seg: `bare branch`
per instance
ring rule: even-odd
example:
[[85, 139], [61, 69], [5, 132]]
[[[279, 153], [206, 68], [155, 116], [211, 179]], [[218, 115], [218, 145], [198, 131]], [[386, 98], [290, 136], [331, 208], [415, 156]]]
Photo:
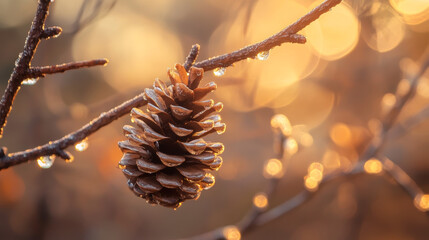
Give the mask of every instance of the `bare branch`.
[[18, 92], [23, 81], [28, 78], [39, 77], [49, 74], [63, 72], [67, 70], [106, 64], [108, 60], [102, 59], [83, 62], [70, 63], [61, 65], [53, 66], [31, 68], [31, 62], [37, 49], [38, 45], [42, 39], [47, 39], [58, 36], [62, 30], [60, 27], [51, 27], [45, 28], [45, 23], [51, 1], [49, 0], [39, 0], [38, 7], [25, 43], [23, 52], [19, 54], [15, 67], [8, 82], [8, 84], [0, 102], [0, 138], [3, 134], [3, 130], [8, 116], [12, 108], [15, 97]]
[[103, 66], [107, 64], [109, 60], [105, 59], [96, 59], [94, 60], [83, 61], [77, 62], [65, 63], [63, 64], [50, 66], [36, 67], [31, 67], [28, 72], [27, 76], [30, 78], [43, 77], [47, 74], [52, 74], [65, 72], [65, 71], [78, 69], [88, 67], [99, 66]]
[[200, 48], [200, 45], [196, 44], [195, 43], [192, 47], [190, 52], [185, 61], [184, 68], [185, 66], [186, 71], [189, 71], [190, 67], [194, 64], [196, 59], [198, 56]]
[[[105, 113], [101, 114], [99, 118], [95, 119], [75, 132], [53, 142], [31, 149], [20, 152], [10, 154], [6, 157], [0, 159], [0, 170], [12, 166], [33, 160], [45, 155], [54, 154], [60, 156], [65, 154], [60, 151], [82, 140], [102, 127], [108, 124], [114, 120], [128, 113], [134, 107], [144, 106], [147, 103], [142, 94]], [[200, 67], [207, 71], [220, 66], [229, 66], [233, 63], [251, 57], [255, 57], [259, 52], [268, 50], [285, 42], [305, 43], [307, 38], [296, 33], [315, 20], [322, 14], [342, 1], [340, 0], [327, 0], [319, 6], [293, 24], [269, 38], [263, 41], [231, 53], [203, 61], [194, 65], [196, 67]], [[15, 94], [23, 80], [30, 77], [41, 77], [47, 74], [51, 74], [79, 68], [106, 64], [107, 60], [103, 59], [65, 64], [55, 66], [35, 67], [30, 69], [29, 64], [37, 46], [37, 44], [32, 48], [31, 57], [22, 67], [19, 63], [20, 69], [18, 77], [11, 78], [16, 86]], [[37, 28], [37, 33], [33, 36], [30, 31], [29, 37], [38, 43], [41, 35], [50, 35], [44, 32], [43, 26], [46, 16], [50, 0], [40, 0], [38, 12], [33, 23], [32, 30]], [[191, 66], [198, 54], [198, 46], [194, 45], [186, 61]], [[3, 111], [0, 112], [3, 119], [3, 126], [13, 100], [10, 100], [9, 107], [2, 103], [1, 109], [7, 109], [3, 118]], [[3, 96], [4, 99], [11, 99], [7, 96]], [[17, 72], [15, 68], [14, 73]]]
[[44, 24], [48, 13], [49, 7], [51, 3], [49, 0], [39, 0], [37, 11], [35, 16], [30, 30], [26, 39], [23, 52], [19, 56], [17, 60], [16, 65], [8, 82], [8, 84], [0, 102], [0, 136], [2, 136], [4, 127], [6, 123], [6, 119], [10, 113], [13, 102], [16, 95], [20, 87], [21, 83], [25, 78], [26, 73], [29, 67], [37, 47], [40, 41], [42, 33], [44, 30]]
[[142, 93], [114, 108], [106, 112], [101, 113], [99, 117], [94, 119], [90, 122], [78, 130], [67, 135], [59, 139], [41, 146], [36, 147], [25, 151], [9, 154], [3, 158], [0, 158], [0, 170], [8, 168], [8, 167], [24, 163], [42, 156], [51, 155], [56, 155], [62, 157], [62, 155], [57, 151], [63, 150], [81, 141], [101, 128], [109, 124], [120, 117], [129, 113], [132, 108], [146, 105], [147, 101]]
[[360, 161], [363, 161], [370, 158], [376, 156], [380, 152], [381, 152], [387, 143], [391, 128], [396, 121], [398, 117], [405, 105], [415, 94], [418, 84], [419, 80], [429, 66], [429, 52], [423, 56], [423, 60], [417, 73], [410, 77], [410, 87], [406, 93], [402, 96], [398, 96], [398, 98], [395, 104], [389, 112], [385, 115], [383, 122], [383, 127], [379, 135], [379, 136], [373, 138], [371, 142], [368, 145], [365, 151], [361, 156]]
[[260, 42], [241, 49], [234, 52], [215, 57], [199, 62], [194, 65], [196, 67], [202, 68], [206, 71], [212, 70], [219, 67], [226, 67], [230, 66], [234, 63], [249, 58], [253, 58], [260, 52], [269, 50], [286, 42], [297, 43], [305, 43], [306, 39], [304, 36], [296, 34], [301, 30], [317, 19], [322, 15], [341, 2], [341, 0], [327, 0], [315, 8], [310, 12], [289, 26], [278, 33]]
[[219, 56], [208, 59], [198, 63], [194, 64], [195, 67], [202, 68], [206, 71], [209, 71], [219, 67], [230, 67], [233, 63], [250, 58], [255, 58], [258, 53], [263, 51], [267, 51], [271, 49], [276, 46], [278, 46], [285, 42], [298, 43], [302, 44], [306, 42], [306, 38], [304, 36], [296, 34], [288, 35], [283, 34], [279, 35], [277, 34], [263, 41], [236, 51]]
[[57, 37], [61, 34], [62, 30], [62, 28], [57, 26], [53, 27], [49, 27], [45, 29], [44, 30], [41, 34], [40, 37], [42, 39], [50, 39], [52, 37], [56, 38]]
[[[406, 172], [393, 162], [385, 157], [380, 156], [389, 139], [389, 132], [406, 103], [414, 96], [417, 87], [418, 81], [425, 72], [429, 65], [429, 55], [424, 55], [422, 63], [418, 72], [414, 75], [410, 77], [410, 89], [403, 95], [398, 97], [397, 103], [393, 107], [385, 116], [383, 121], [384, 125], [378, 136], [375, 136], [369, 143], [367, 148], [361, 155], [350, 171], [337, 171], [325, 176], [319, 186], [324, 185], [332, 180], [342, 177], [350, 177], [364, 172], [363, 166], [367, 160], [376, 157], [380, 157], [380, 160], [386, 173], [393, 178], [395, 182], [405, 190], [413, 200], [419, 195], [424, 193]], [[239, 230], [242, 235], [248, 232], [254, 228], [270, 222], [280, 217], [301, 206], [315, 195], [315, 192], [304, 190], [294, 197], [286, 201], [282, 204], [268, 211], [263, 210], [253, 207], [249, 212], [237, 225]], [[224, 239], [223, 231], [225, 227], [221, 227], [212, 231], [190, 238], [191, 239]], [[410, 124], [415, 124], [415, 122], [426, 115], [428, 110], [423, 110], [420, 116], [417, 120], [411, 120]], [[278, 183], [271, 181], [270, 186], [275, 189]], [[271, 197], [272, 192], [268, 192], [267, 196]]]
[[[252, 228], [239, 228], [242, 235], [256, 227], [259, 227], [279, 218], [296, 209], [302, 206], [320, 191], [315, 192], [311, 192], [307, 190], [304, 190], [276, 207], [264, 213], [253, 215], [255, 216], [252, 224]], [[388, 176], [391, 176], [394, 181], [406, 191], [413, 201], [420, 194], [424, 193], [423, 192], [407, 173], [403, 169], [387, 158], [383, 158], [381, 161], [383, 165], [383, 168]], [[320, 184], [319, 188], [322, 188], [329, 183], [337, 180], [341, 178], [349, 178], [364, 173], [364, 162], [359, 161], [348, 171], [337, 171], [325, 176]], [[224, 227], [222, 227], [211, 231], [188, 239], [224, 239], [223, 233]]]

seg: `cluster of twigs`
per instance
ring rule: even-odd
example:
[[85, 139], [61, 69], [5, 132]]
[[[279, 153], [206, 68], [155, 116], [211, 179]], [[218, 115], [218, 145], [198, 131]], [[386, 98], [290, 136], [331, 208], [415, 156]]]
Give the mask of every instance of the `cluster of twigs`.
[[[18, 63], [13, 72], [7, 88], [0, 104], [0, 125], [2, 130], [12, 106], [13, 100], [22, 82], [29, 77], [42, 77], [47, 74], [51, 74], [79, 68], [106, 64], [108, 60], [94, 60], [86, 62], [78, 62], [61, 65], [36, 68], [30, 67], [30, 62], [33, 57], [39, 41], [48, 35], [44, 32], [56, 32], [56, 35], [51, 33], [51, 36], [57, 36], [61, 30], [53, 31], [44, 28], [44, 24], [48, 13], [49, 5], [52, 3], [48, 0], [39, 0], [38, 9], [29, 33], [27, 39], [22, 55], [18, 59]], [[202, 68], [206, 71], [212, 70], [219, 67], [226, 67], [230, 66], [236, 62], [249, 58], [255, 58], [258, 53], [262, 51], [266, 51], [287, 42], [296, 43], [305, 43], [307, 39], [303, 36], [296, 33], [298, 32], [335, 6], [339, 4], [342, 0], [327, 0], [310, 12], [286, 28], [274, 35], [262, 41], [233, 52], [218, 56], [193, 64], [198, 53], [199, 46], [193, 47], [189, 56], [186, 61], [185, 66], [190, 67], [192, 64], [196, 67]], [[0, 170], [3, 169], [37, 159], [42, 156], [55, 155], [66, 159], [70, 158], [70, 154], [65, 151], [65, 149], [83, 140], [96, 131], [122, 116], [128, 114], [131, 109], [135, 107], [141, 107], [147, 103], [142, 94], [133, 98], [102, 114], [78, 130], [50, 143], [20, 152], [6, 154], [0, 158]], [[53, 28], [60, 29], [58, 26]]]
[[[384, 148], [390, 139], [404, 133], [412, 127], [421, 122], [428, 113], [428, 108], [423, 109], [421, 112], [405, 120], [403, 124], [394, 125], [399, 115], [408, 101], [415, 95], [419, 80], [429, 67], [429, 55], [423, 56], [423, 60], [417, 73], [412, 76], [407, 76], [410, 84], [409, 90], [399, 96], [394, 106], [388, 111], [383, 120], [383, 125], [379, 132], [371, 139], [366, 148], [354, 164], [345, 170], [338, 170], [324, 176], [320, 183], [319, 188], [334, 180], [341, 178], [350, 177], [365, 173], [364, 163], [373, 158], [377, 158], [381, 164], [386, 176], [390, 176], [411, 198], [414, 202], [423, 192], [416, 183], [402, 168], [386, 157], [383, 153]], [[306, 189], [279, 205], [271, 209], [257, 207], [254, 204], [243, 219], [233, 227], [237, 231], [236, 235], [243, 235], [255, 228], [268, 223], [298, 208], [311, 199], [317, 192], [312, 189]], [[227, 239], [230, 232], [224, 231], [232, 228], [228, 225], [188, 239]], [[285, 142], [289, 140], [289, 136], [285, 135], [280, 131], [275, 131], [275, 138], [280, 138], [277, 149], [281, 149], [277, 158], [290, 157], [284, 151]], [[278, 178], [271, 178], [270, 183], [264, 192], [268, 203], [271, 200], [280, 179]]]
[[[415, 93], [418, 81], [429, 65], [429, 61], [427, 58], [421, 65], [420, 70], [414, 75], [409, 77], [410, 81], [410, 88], [406, 93], [398, 97], [396, 103], [386, 115], [383, 121], [383, 127], [378, 134], [372, 140], [353, 166], [347, 170], [336, 171], [324, 176], [319, 186], [322, 186], [334, 179], [356, 175], [364, 172], [364, 163], [371, 158], [378, 158], [382, 164], [384, 171], [396, 181], [414, 199], [422, 192], [412, 179], [398, 166], [383, 155], [383, 150], [391, 135], [402, 135], [408, 128], [416, 125], [426, 118], [429, 111], [429, 107], [402, 124], [394, 125], [400, 112]], [[31, 61], [41, 40], [58, 36], [61, 32], [61, 27], [44, 27], [51, 0], [39, 0], [36, 14], [26, 40], [23, 52], [19, 56], [0, 104], [0, 135], [2, 135], [6, 120], [12, 108], [13, 101], [23, 81], [27, 79], [43, 77], [48, 74], [53, 74], [75, 69], [107, 64], [107, 60], [101, 59], [50, 66], [38, 67], [31, 67]], [[199, 50], [199, 45], [194, 45], [185, 63], [186, 70], [193, 66], [202, 68], [206, 71], [221, 67], [228, 67], [239, 61], [249, 58], [255, 58], [258, 53], [269, 50], [286, 42], [295, 43], [305, 43], [307, 38], [297, 33], [302, 29], [341, 2], [341, 0], [327, 0], [310, 12], [278, 33], [262, 41], [236, 51], [195, 63]], [[142, 93], [110, 110], [105, 112], [78, 130], [59, 139], [34, 148], [19, 152], [8, 154], [4, 151], [0, 151], [0, 170], [36, 159], [43, 156], [55, 155], [68, 160], [71, 156], [64, 150], [83, 140], [96, 131], [122, 116], [128, 114], [132, 108], [146, 105], [147, 101]], [[301, 206], [316, 193], [308, 190], [303, 190], [294, 197], [271, 209], [252, 207], [242, 221], [236, 225], [239, 233], [244, 234], [257, 227], [265, 224]], [[215, 230], [196, 237], [194, 239], [218, 239], [224, 238], [224, 227]], [[272, 178], [265, 192], [268, 202], [271, 198], [279, 182], [279, 178]], [[277, 131], [275, 136], [281, 139], [279, 143], [280, 152], [278, 158], [283, 158], [284, 142], [289, 140], [289, 136], [284, 135], [281, 131]]]

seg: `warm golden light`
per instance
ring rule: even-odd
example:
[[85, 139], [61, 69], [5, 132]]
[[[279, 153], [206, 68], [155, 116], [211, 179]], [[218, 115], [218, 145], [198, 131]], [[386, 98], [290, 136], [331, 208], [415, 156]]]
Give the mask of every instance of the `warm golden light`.
[[343, 123], [336, 123], [331, 127], [330, 132], [330, 136], [333, 142], [337, 145], [342, 147], [349, 146], [350, 146], [351, 142], [351, 131], [348, 125], [347, 125]]
[[[349, 6], [343, 2], [331, 10], [330, 14], [323, 15], [315, 22], [304, 30], [307, 33], [308, 41], [316, 52], [323, 58], [327, 60], [335, 60], [343, 57], [352, 51], [355, 47], [359, 39], [360, 25], [359, 21], [350, 6]], [[315, 4], [322, 2], [318, 0]], [[341, 18], [341, 21], [337, 20]]]
[[[290, 103], [284, 107], [275, 109], [276, 113], [288, 114], [293, 112], [293, 116], [294, 122], [298, 122], [303, 125], [305, 125], [305, 129], [312, 129], [321, 124], [330, 114], [334, 106], [336, 99], [335, 94], [330, 90], [321, 86], [320, 84], [311, 83], [310, 81], [299, 82], [299, 89], [296, 98]], [[300, 137], [296, 137], [297, 141]]]
[[383, 97], [381, 102], [382, 106], [382, 111], [384, 114], [391, 110], [394, 105], [395, 105], [396, 101], [396, 96], [394, 94], [390, 93], [386, 93]]
[[266, 208], [268, 204], [268, 199], [266, 194], [264, 193], [258, 193], [253, 199], [253, 203], [255, 207], [262, 209], [262, 208]]
[[283, 166], [282, 162], [278, 159], [276, 159], [272, 158], [274, 159], [270, 159], [265, 163], [264, 170], [264, 176], [267, 178], [279, 178], [283, 176]]
[[313, 138], [311, 134], [306, 132], [304, 133], [302, 133], [299, 137], [299, 141], [301, 145], [305, 147], [309, 147], [312, 146], [313, 142]]
[[75, 145], [75, 149], [80, 152], [84, 151], [88, 148], [89, 144], [87, 139], [85, 139]]
[[293, 138], [288, 138], [285, 142], [285, 151], [289, 156], [293, 155], [297, 153], [299, 148], [298, 145], [297, 141]]
[[288, 119], [285, 115], [281, 114], [275, 114], [271, 119], [271, 127], [275, 129], [280, 129], [284, 135], [288, 136], [290, 135], [292, 131], [292, 127]]
[[382, 7], [379, 7], [377, 12], [373, 14], [371, 18], [372, 28], [367, 28], [363, 29], [362, 34], [364, 40], [370, 48], [376, 51], [381, 52], [387, 52], [397, 47], [401, 42], [404, 38], [405, 34], [405, 26], [403, 22], [400, 18], [391, 8], [386, 5], [382, 5]]
[[87, 106], [81, 103], [75, 103], [70, 106], [70, 112], [73, 119], [84, 119], [88, 116], [89, 112], [89, 110]]
[[308, 176], [316, 181], [320, 182], [323, 178], [323, 174], [322, 171], [321, 171], [317, 169], [313, 169], [312, 171], [308, 173]]
[[415, 197], [414, 202], [415, 206], [420, 210], [425, 212], [428, 211], [429, 211], [429, 194], [419, 194]]
[[373, 158], [368, 160], [367, 160], [364, 165], [364, 171], [370, 174], [376, 174], [380, 173], [383, 169], [383, 165], [382, 164], [378, 159]]
[[308, 172], [310, 172], [314, 170], [318, 170], [322, 172], [323, 172], [324, 168], [324, 167], [321, 163], [317, 162], [313, 162], [313, 164], [312, 162], [308, 168]]
[[336, 169], [340, 167], [341, 165], [340, 155], [335, 151], [329, 149], [325, 151], [322, 161], [324, 166], [328, 169]]
[[24, 196], [25, 190], [25, 186], [23, 179], [11, 168], [10, 168], [6, 170], [2, 170], [2, 172], [0, 175], [0, 206], [4, 207], [5, 205], [3, 204], [13, 203], [19, 201]]
[[425, 98], [429, 98], [429, 79], [425, 77], [421, 77], [421, 78], [417, 87], [417, 92], [420, 96]]
[[396, 95], [402, 96], [406, 95], [409, 91], [411, 86], [410, 85], [410, 81], [407, 79], [402, 79], [399, 83], [397, 87], [396, 93], [398, 94]]
[[368, 128], [373, 135], [378, 135], [382, 128], [382, 124], [380, 120], [375, 118], [368, 120]]
[[141, 87], [146, 87], [152, 84], [154, 79], [158, 77], [167, 82], [169, 81], [166, 75], [166, 68], [172, 65], [180, 59], [184, 58], [182, 46], [178, 37], [166, 28], [151, 19], [146, 18], [144, 14], [137, 14], [127, 8], [126, 4], [118, 4], [108, 14], [98, 21], [95, 21], [77, 33], [73, 38], [73, 57], [76, 59], [91, 59], [97, 56], [104, 56], [112, 60], [108, 67], [97, 69], [107, 82], [117, 90], [122, 92]]
[[[261, 107], [282, 107], [288, 105], [297, 95], [295, 84], [301, 79], [311, 74], [316, 68], [319, 63], [319, 56], [313, 54], [313, 49], [307, 44], [286, 45], [270, 50], [268, 61], [261, 61], [257, 59], [265, 59], [267, 54], [260, 54], [256, 59], [236, 63], [234, 68], [228, 68], [228, 83], [234, 82], [234, 84], [227, 84], [222, 90], [214, 92], [221, 100], [229, 103], [229, 107], [239, 111], [249, 111]], [[225, 21], [213, 32], [209, 44], [209, 54], [214, 56], [227, 52], [234, 51], [252, 43], [260, 41], [270, 36], [284, 27], [284, 23], [293, 23], [309, 10], [300, 1], [256, 1], [250, 12], [248, 8], [242, 8], [234, 13], [235, 17]]]
[[311, 191], [315, 191], [317, 190], [319, 185], [319, 181], [315, 180], [315, 179], [308, 176], [305, 176], [304, 179], [304, 184], [307, 190]]
[[390, 3], [393, 8], [402, 15], [404, 19], [407, 24], [414, 25], [419, 24], [429, 19], [429, 1], [425, 0], [389, 0]]
[[228, 226], [223, 229], [223, 235], [226, 240], [240, 240], [241, 238], [241, 234], [239, 230], [236, 226]]
[[312, 191], [313, 191], [317, 190], [319, 185], [323, 178], [323, 175], [324, 167], [321, 163], [317, 162], [312, 162], [308, 168], [308, 173], [304, 178], [304, 184], [307, 190]]

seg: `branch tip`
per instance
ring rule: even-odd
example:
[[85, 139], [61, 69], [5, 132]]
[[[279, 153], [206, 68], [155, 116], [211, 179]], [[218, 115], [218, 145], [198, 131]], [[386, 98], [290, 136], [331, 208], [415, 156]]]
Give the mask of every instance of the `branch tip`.
[[184, 68], [185, 66], [186, 71], [189, 71], [190, 67], [194, 64], [196, 59], [198, 56], [200, 48], [200, 45], [198, 44], [194, 44], [191, 48], [190, 52], [185, 61]]
[[41, 32], [40, 37], [42, 39], [46, 39], [55, 38], [59, 36], [62, 32], [62, 28], [57, 26], [53, 26], [55, 27], [49, 27], [45, 29]]

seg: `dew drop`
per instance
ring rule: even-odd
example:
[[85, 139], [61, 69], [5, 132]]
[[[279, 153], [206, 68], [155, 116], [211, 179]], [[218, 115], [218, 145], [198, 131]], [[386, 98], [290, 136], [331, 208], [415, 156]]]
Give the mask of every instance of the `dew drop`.
[[80, 152], [85, 151], [88, 147], [89, 145], [87, 139], [85, 139], [75, 145], [75, 149]]
[[22, 85], [32, 85], [36, 84], [39, 79], [40, 78], [31, 78], [24, 80], [22, 83]]
[[221, 67], [219, 68], [215, 68], [213, 72], [215, 76], [220, 77], [224, 75], [226, 71], [226, 68], [225, 67]]
[[37, 161], [38, 164], [40, 168], [46, 169], [50, 168], [53, 164], [55, 159], [55, 156], [53, 155], [49, 156], [43, 156], [38, 158]]
[[269, 51], [261, 51], [263, 52], [259, 52], [257, 55], [257, 59], [260, 60], [267, 60], [269, 56]]

